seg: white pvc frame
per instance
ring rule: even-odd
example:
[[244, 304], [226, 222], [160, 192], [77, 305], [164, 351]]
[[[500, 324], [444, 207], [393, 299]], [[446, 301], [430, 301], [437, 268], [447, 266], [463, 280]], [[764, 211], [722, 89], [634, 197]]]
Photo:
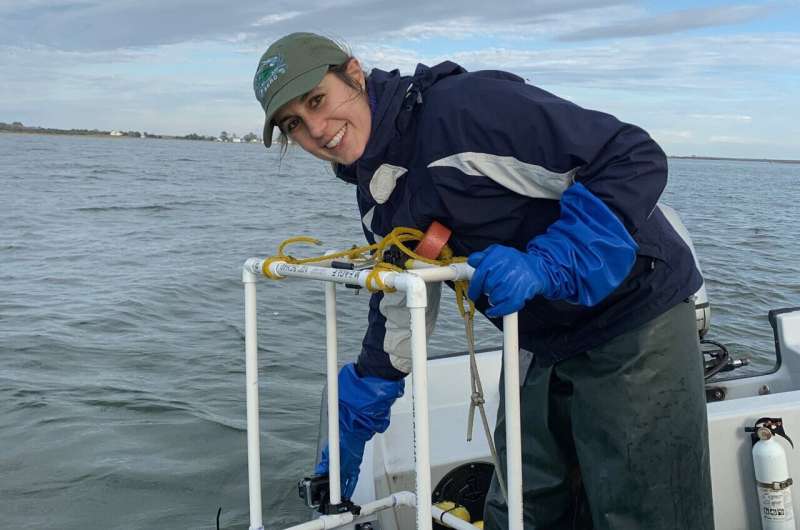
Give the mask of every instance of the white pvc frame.
[[[406, 304], [411, 314], [411, 340], [414, 418], [416, 491], [396, 493], [362, 506], [359, 517], [349, 513], [322, 516], [312, 521], [294, 526], [286, 530], [319, 530], [339, 527], [384, 509], [399, 505], [417, 506], [417, 530], [432, 530], [432, 515], [455, 529], [473, 530], [477, 527], [431, 505], [430, 442], [425, 311], [427, 304], [426, 282], [466, 280], [471, 278], [474, 269], [464, 263], [440, 267], [427, 267], [405, 272], [379, 272], [385, 285], [406, 293]], [[348, 270], [319, 266], [289, 264], [281, 261], [273, 261], [268, 265], [271, 275], [283, 278], [292, 277], [325, 281], [328, 413], [328, 425], [330, 498], [332, 505], [341, 503], [341, 491], [339, 471], [338, 372], [337, 360], [335, 283], [342, 283], [366, 287], [370, 270]], [[246, 261], [243, 268], [243, 280], [245, 291], [245, 326], [248, 468], [250, 507], [250, 530], [263, 530], [261, 499], [259, 406], [258, 385], [256, 282], [261, 275], [264, 260], [252, 258]], [[515, 313], [503, 317], [504, 341], [503, 357], [506, 422], [507, 480], [508, 491], [509, 530], [523, 530], [518, 324]]]

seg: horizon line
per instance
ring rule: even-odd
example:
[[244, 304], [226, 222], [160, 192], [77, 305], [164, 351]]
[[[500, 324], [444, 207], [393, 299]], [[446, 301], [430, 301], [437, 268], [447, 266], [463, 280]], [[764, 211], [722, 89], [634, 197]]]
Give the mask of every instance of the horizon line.
[[[133, 131], [123, 131], [119, 129], [108, 131], [97, 129], [64, 129], [35, 126], [27, 126], [18, 121], [10, 123], [0, 122], [0, 133], [7, 133], [51, 135], [61, 135], [111, 137], [117, 138], [121, 136], [110, 134], [114, 132], [124, 132], [123, 138], [129, 137], [126, 133], [135, 132], [153, 139], [193, 139], [197, 140], [218, 139], [218, 136], [209, 137], [198, 133], [190, 133], [183, 135], [172, 135]], [[792, 164], [800, 164], [800, 159], [780, 159], [761, 157], [725, 157], [706, 155], [681, 155], [664, 153], [668, 158], [679, 159], [722, 160], [781, 163]], [[261, 143], [263, 139], [255, 133], [249, 132], [243, 136], [255, 135], [258, 141], [241, 143]], [[186, 138], [193, 135], [199, 138]], [[232, 133], [235, 138], [237, 133]]]

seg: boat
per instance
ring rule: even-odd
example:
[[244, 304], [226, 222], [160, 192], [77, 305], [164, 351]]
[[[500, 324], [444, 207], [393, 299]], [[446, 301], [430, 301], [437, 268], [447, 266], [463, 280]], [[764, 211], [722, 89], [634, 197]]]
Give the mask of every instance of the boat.
[[[299, 493], [313, 513], [309, 521], [293, 526], [291, 530], [339, 528], [347, 530], [388, 530], [457, 528], [464, 530], [480, 528], [484, 500], [494, 468], [487, 431], [493, 432], [500, 395], [500, 376], [504, 376], [507, 417], [507, 483], [510, 530], [522, 530], [519, 411], [519, 349], [516, 340], [516, 315], [504, 316], [504, 348], [475, 352], [474, 356], [480, 376], [488, 430], [481, 429], [479, 419], [469, 442], [467, 432], [473, 391], [469, 353], [459, 352], [428, 358], [425, 341], [425, 282], [469, 279], [472, 270], [463, 262], [435, 268], [418, 262], [404, 272], [379, 271], [331, 260], [317, 264], [294, 264], [278, 258], [251, 258], [244, 263], [249, 481], [251, 530], [263, 528], [261, 507], [255, 290], [258, 278], [297, 278], [323, 282], [326, 296], [327, 382], [322, 401], [318, 449], [331, 439], [331, 480], [307, 477], [298, 483]], [[723, 344], [709, 341], [702, 345], [707, 377], [706, 390], [715, 528], [722, 530], [796, 529], [797, 497], [791, 497], [791, 477], [800, 475], [800, 456], [792, 449], [791, 436], [800, 437], [800, 307], [772, 309], [767, 316], [773, 331], [776, 362], [773, 371], [753, 375], [740, 370], [747, 360], [731, 358]], [[338, 407], [330, 405], [338, 402], [335, 301], [337, 284], [368, 287], [377, 274], [390, 288], [405, 289], [411, 314], [413, 369], [406, 381], [406, 393], [393, 404], [390, 428], [367, 443], [358, 484], [350, 502], [341, 499], [338, 481]], [[788, 476], [764, 483], [762, 464], [754, 464], [755, 449], [765, 440], [788, 461]], [[703, 338], [710, 327], [710, 308], [704, 286], [695, 296], [699, 338]], [[687, 232], [676, 213], [660, 205], [680, 235], [692, 246]], [[464, 507], [469, 514], [465, 521], [454, 514], [453, 506]]]

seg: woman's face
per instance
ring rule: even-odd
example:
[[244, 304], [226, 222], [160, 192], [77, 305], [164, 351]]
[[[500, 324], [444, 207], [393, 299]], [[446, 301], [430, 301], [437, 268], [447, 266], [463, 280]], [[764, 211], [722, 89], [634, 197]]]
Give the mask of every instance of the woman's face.
[[[358, 92], [332, 73], [327, 73], [319, 85], [303, 96], [294, 99], [279, 109], [275, 114], [274, 121], [288, 137], [317, 158], [327, 161], [332, 161], [346, 165], [352, 164], [362, 156], [368, 141], [371, 129], [371, 114], [368, 102], [364, 92]], [[365, 81], [364, 74], [357, 60], [352, 59], [347, 67], [347, 74], [363, 88]]]

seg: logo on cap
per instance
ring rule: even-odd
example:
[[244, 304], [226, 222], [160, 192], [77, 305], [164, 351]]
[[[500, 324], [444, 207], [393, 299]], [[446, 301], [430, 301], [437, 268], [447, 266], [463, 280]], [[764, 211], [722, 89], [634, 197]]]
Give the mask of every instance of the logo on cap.
[[263, 104], [267, 104], [264, 100], [266, 93], [271, 85], [277, 80], [279, 76], [287, 72], [287, 67], [285, 62], [282, 57], [277, 55], [263, 59], [259, 64], [254, 80], [254, 88], [257, 99]]

